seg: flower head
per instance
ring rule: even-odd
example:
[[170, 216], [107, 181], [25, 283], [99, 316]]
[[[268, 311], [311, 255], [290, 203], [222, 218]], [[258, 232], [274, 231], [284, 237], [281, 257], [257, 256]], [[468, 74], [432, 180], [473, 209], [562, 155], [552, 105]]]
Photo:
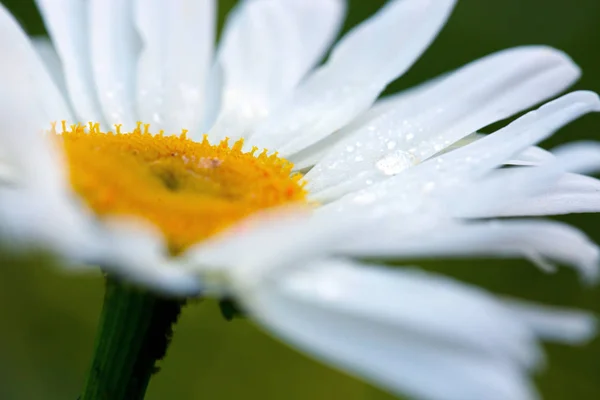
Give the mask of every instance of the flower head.
[[507, 216], [546, 215], [599, 210], [598, 180], [582, 175], [600, 167], [600, 152], [597, 144], [573, 144], [550, 153], [534, 146], [565, 124], [600, 107], [598, 95], [584, 91], [567, 94], [523, 116], [491, 135], [478, 135], [477, 130], [558, 95], [579, 77], [579, 69], [565, 53], [544, 46], [526, 46], [497, 52], [411, 90], [377, 100], [382, 91], [413, 64], [440, 31], [452, 9], [454, 0], [394, 0], [338, 40], [324, 64], [318, 65], [337, 34], [345, 11], [342, 0], [243, 0], [230, 15], [213, 58], [215, 1], [138, 1], [92, 0], [88, 2], [37, 0], [53, 44], [31, 42], [4, 8], [0, 8], [0, 49], [9, 61], [0, 65], [3, 107], [0, 112], [0, 237], [3, 242], [48, 248], [70, 265], [97, 267], [171, 294], [233, 296], [257, 323], [315, 356], [392, 390], [425, 399], [533, 399], [536, 395], [525, 374], [542, 361], [537, 338], [576, 342], [587, 339], [594, 331], [594, 320], [588, 314], [554, 310], [498, 299], [485, 291], [409, 268], [389, 269], [356, 260], [467, 256], [527, 257], [543, 268], [553, 268], [552, 261], [572, 265], [590, 282], [597, 277], [598, 248], [575, 228], [550, 221], [492, 219]]

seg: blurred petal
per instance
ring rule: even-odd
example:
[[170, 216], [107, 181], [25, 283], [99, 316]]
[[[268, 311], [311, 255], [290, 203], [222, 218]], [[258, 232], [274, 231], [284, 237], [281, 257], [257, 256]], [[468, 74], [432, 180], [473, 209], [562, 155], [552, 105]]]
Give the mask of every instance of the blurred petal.
[[536, 399], [535, 394], [525, 375], [526, 367], [537, 364], [540, 356], [532, 332], [499, 303], [485, 293], [449, 280], [414, 271], [384, 269], [337, 260], [330, 260], [315, 263], [275, 279], [267, 281], [254, 289], [248, 288], [238, 294], [243, 305], [254, 319], [271, 332], [322, 360], [354, 375], [364, 378], [393, 392], [425, 399], [475, 400], [486, 399]]
[[61, 257], [65, 262], [60, 265], [69, 268], [92, 268], [93, 264], [86, 262], [98, 260], [98, 254], [104, 254], [105, 248], [102, 244], [101, 238], [95, 228], [94, 218], [67, 198], [67, 193], [50, 193], [34, 188], [22, 188], [0, 187], [0, 243], [13, 251], [28, 251], [32, 249], [43, 249]]
[[103, 223], [103, 238], [105, 247], [98, 260], [104, 269], [116, 275], [123, 277], [134, 283], [149, 287], [164, 294], [186, 297], [199, 295], [200, 285], [193, 275], [177, 267], [168, 254], [161, 233], [151, 225], [137, 220], [115, 219]]
[[585, 312], [558, 308], [512, 300], [503, 303], [514, 313], [515, 317], [520, 319], [539, 337], [545, 340], [571, 344], [577, 344], [586, 343], [594, 337], [597, 331], [597, 318], [590, 314]]
[[241, 222], [223, 233], [210, 238], [191, 248], [180, 259], [185, 268], [203, 275], [207, 273], [228, 274], [234, 269], [238, 275], [247, 274], [248, 282], [260, 279], [272, 272], [272, 267], [289, 264], [289, 259], [298, 263], [320, 257], [329, 253], [336, 243], [344, 239], [359, 222], [354, 218], [340, 218], [336, 215], [327, 215], [314, 219], [306, 209], [284, 208], [257, 214]]
[[63, 167], [59, 152], [55, 151], [51, 142], [43, 134], [43, 130], [50, 130], [52, 118], [69, 117], [69, 112], [58, 90], [47, 73], [29, 42], [18, 29], [17, 25], [10, 25], [6, 22], [15, 22], [7, 19], [3, 9], [0, 5], [0, 51], [8, 57], [7, 61], [0, 64], [0, 90], [3, 94], [0, 98], [0, 163], [3, 167], [4, 182], [0, 182], [0, 186], [5, 185], [33, 189], [38, 193], [45, 193], [50, 197], [64, 189]]
[[[23, 66], [15, 66], [16, 71], [11, 72], [12, 80], [1, 85], [4, 93], [0, 107], [0, 159], [4, 167], [8, 169], [8, 176], [4, 176], [0, 184], [0, 241], [3, 247], [16, 250], [27, 250], [32, 247], [51, 251], [63, 257], [80, 260], [89, 255], [90, 248], [95, 248], [99, 242], [90, 229], [92, 218], [74, 204], [71, 195], [66, 188], [62, 161], [49, 140], [42, 133], [40, 127], [47, 116], [35, 104], [35, 97], [19, 96], [25, 88], [32, 90], [30, 77]], [[11, 63], [1, 63], [5, 67]]]
[[0, 188], [0, 242], [14, 251], [36, 248], [46, 250], [61, 258], [61, 266], [73, 269], [102, 267], [104, 271], [168, 295], [185, 296], [196, 296], [199, 292], [199, 285], [195, 277], [171, 264], [170, 257], [166, 252], [162, 236], [153, 229], [143, 224], [134, 224], [122, 221], [112, 221], [107, 224], [100, 224], [92, 214], [71, 199], [72, 194], [66, 193], [62, 195], [44, 193], [31, 190], [8, 188]]

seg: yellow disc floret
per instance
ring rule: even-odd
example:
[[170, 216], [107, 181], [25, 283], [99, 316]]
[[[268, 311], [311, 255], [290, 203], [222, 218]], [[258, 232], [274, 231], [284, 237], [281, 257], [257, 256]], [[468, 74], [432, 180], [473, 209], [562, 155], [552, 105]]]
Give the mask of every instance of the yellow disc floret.
[[63, 122], [62, 132], [55, 133], [64, 149], [72, 187], [98, 216], [117, 215], [133, 215], [148, 220], [162, 231], [173, 253], [177, 253], [259, 210], [294, 202], [305, 202], [306, 194], [300, 174], [292, 174], [293, 164], [275, 154], [269, 155], [266, 150], [259, 152], [257, 148], [244, 152], [242, 139], [230, 145], [226, 139], [217, 144], [211, 144], [206, 136], [199, 143], [186, 137], [186, 132], [176, 136], [148, 133], [149, 125], [140, 125], [132, 133], [122, 133], [117, 125], [115, 132], [101, 133], [98, 124], [74, 125], [68, 129]]

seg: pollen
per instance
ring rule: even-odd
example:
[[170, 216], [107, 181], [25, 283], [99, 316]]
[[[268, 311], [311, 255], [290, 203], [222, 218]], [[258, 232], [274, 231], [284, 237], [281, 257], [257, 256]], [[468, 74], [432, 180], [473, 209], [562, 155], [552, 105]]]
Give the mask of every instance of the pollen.
[[306, 203], [306, 192], [301, 175], [292, 173], [293, 164], [277, 155], [255, 148], [244, 152], [242, 139], [230, 144], [228, 139], [212, 145], [205, 134], [201, 141], [194, 141], [187, 137], [184, 129], [180, 135], [166, 135], [162, 132], [150, 133], [150, 125], [141, 123], [131, 132], [121, 132], [121, 126], [115, 125], [115, 131], [101, 132], [98, 124], [68, 126], [63, 122], [60, 131], [53, 125], [52, 133], [63, 149], [68, 167], [70, 183], [74, 190], [99, 217], [122, 215], [140, 217], [155, 225], [163, 234], [172, 253], [176, 254], [258, 211], [291, 203]]

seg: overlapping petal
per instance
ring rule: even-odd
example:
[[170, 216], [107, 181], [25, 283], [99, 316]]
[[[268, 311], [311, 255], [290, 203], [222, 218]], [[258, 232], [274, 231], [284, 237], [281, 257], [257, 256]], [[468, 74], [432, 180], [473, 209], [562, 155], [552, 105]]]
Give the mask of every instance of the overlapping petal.
[[345, 6], [344, 0], [298, 0], [276, 1], [251, 0], [241, 2], [229, 15], [218, 51], [218, 62], [222, 70], [223, 80], [220, 111], [214, 126], [210, 130], [211, 137], [218, 140], [228, 137], [235, 139], [250, 135], [253, 128], [273, 112], [275, 108], [282, 99], [290, 95], [304, 76], [321, 58], [332, 42], [342, 22]]
[[198, 135], [207, 101], [215, 100], [206, 97], [209, 71], [211, 67], [215, 40], [216, 4], [215, 0], [151, 0], [136, 0], [134, 6], [134, 18], [143, 43], [143, 50], [137, 62], [137, 112], [141, 120], [153, 124], [154, 129], [163, 129], [169, 133], [178, 133], [183, 129], [189, 129], [191, 133]]
[[62, 67], [62, 72], [72, 104], [78, 119], [84, 122], [91, 121], [106, 123], [97, 95], [92, 68], [93, 61], [90, 49], [90, 36], [89, 27], [94, 16], [89, 14], [86, 2], [79, 0], [60, 0], [59, 2], [51, 0], [36, 0], [37, 5], [43, 17], [44, 22], [61, 61]]
[[135, 80], [136, 65], [141, 45], [138, 35], [134, 28], [133, 18], [134, 13], [133, 0], [90, 0], [89, 5], [86, 10], [90, 27], [88, 44], [91, 54], [91, 67], [97, 96], [106, 121], [109, 125], [122, 124], [126, 130], [132, 130], [137, 120], [135, 106]]
[[455, 0], [393, 0], [386, 4], [378, 13], [349, 32], [334, 47], [327, 62], [307, 77], [289, 99], [276, 109], [273, 116], [257, 127], [252, 136], [252, 142], [259, 147], [277, 149], [283, 156], [290, 156], [317, 142], [345, 125], [370, 107], [386, 85], [405, 72], [425, 50], [443, 26], [454, 5]]
[[243, 305], [253, 318], [270, 331], [314, 356], [343, 370], [371, 381], [393, 392], [407, 394], [424, 399], [474, 400], [479, 399], [537, 399], [535, 391], [525, 377], [526, 370], [539, 364], [541, 357], [536, 344], [537, 334], [570, 342], [589, 337], [594, 325], [589, 316], [581, 313], [556, 313], [548, 309], [536, 312], [531, 308], [508, 307], [485, 292], [439, 277], [416, 271], [379, 268], [341, 260], [324, 260], [289, 273], [275, 281], [267, 281], [238, 294]]
[[399, 105], [387, 104], [387, 111], [346, 133], [342, 132], [337, 135], [347, 135], [306, 175], [312, 195], [321, 200], [328, 192], [337, 194], [359, 189], [365, 186], [366, 181], [375, 182], [397, 174], [423, 161], [468, 135], [492, 123], [507, 117], [555, 95], [572, 84], [579, 77], [580, 71], [567, 56], [560, 52], [549, 48], [530, 46], [502, 51], [472, 63], [426, 87], [421, 93], [412, 96], [411, 104], [406, 104], [404, 98], [399, 98]]

